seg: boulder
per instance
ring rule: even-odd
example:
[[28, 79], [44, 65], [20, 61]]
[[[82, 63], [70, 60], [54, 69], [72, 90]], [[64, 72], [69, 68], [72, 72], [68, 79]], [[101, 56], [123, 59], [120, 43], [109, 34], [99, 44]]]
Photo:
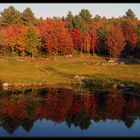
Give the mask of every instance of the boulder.
[[124, 84], [121, 84], [118, 86], [123, 88], [127, 86]]
[[78, 74], [77, 76], [76, 74], [75, 78], [79, 78]]
[[112, 86], [115, 90], [117, 88], [117, 84], [113, 84]]
[[10, 85], [7, 83], [3, 83], [3, 87], [8, 87]]
[[111, 59], [107, 61], [109, 62], [107, 63], [115, 63], [115, 60]]

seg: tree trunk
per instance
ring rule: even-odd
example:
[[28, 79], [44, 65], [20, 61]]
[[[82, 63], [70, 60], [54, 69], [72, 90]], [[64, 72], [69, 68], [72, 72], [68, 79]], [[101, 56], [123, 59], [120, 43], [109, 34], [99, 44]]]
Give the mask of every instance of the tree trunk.
[[135, 55], [135, 47], [133, 50], [133, 59]]

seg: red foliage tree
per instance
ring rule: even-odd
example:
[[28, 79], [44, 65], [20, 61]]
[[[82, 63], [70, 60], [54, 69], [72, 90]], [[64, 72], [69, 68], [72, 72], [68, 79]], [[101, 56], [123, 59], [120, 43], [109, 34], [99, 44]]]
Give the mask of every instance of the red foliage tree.
[[118, 60], [123, 49], [124, 49], [125, 45], [125, 40], [122, 30], [120, 26], [112, 26], [109, 31], [108, 31], [106, 35], [108, 47], [108, 51], [111, 56], [112, 57], [117, 59]]
[[90, 43], [91, 39], [89, 33], [87, 31], [84, 35], [84, 52], [88, 52], [89, 54], [90, 48]]
[[128, 43], [131, 47], [131, 51], [132, 49], [133, 53], [138, 43], [138, 40], [139, 42], [138, 36], [135, 32], [133, 28], [133, 26], [126, 26], [125, 31], [125, 36]]
[[93, 52], [94, 53], [95, 48], [97, 44], [98, 36], [96, 30], [93, 30], [92, 32], [91, 39], [91, 43], [90, 48]]
[[76, 28], [74, 28], [71, 33], [72, 38], [74, 43], [74, 49], [79, 50], [83, 51], [82, 50], [82, 35], [81, 30], [80, 30]]
[[51, 54], [55, 53], [58, 54], [62, 55], [67, 54], [68, 54], [72, 53], [72, 50], [73, 42], [69, 32], [68, 32], [66, 23], [61, 20], [57, 20], [47, 19], [48, 20], [41, 21], [39, 25], [38, 24], [37, 28], [39, 31], [41, 35], [42, 39], [44, 43], [44, 48], [47, 48], [48, 49], [48, 53]]

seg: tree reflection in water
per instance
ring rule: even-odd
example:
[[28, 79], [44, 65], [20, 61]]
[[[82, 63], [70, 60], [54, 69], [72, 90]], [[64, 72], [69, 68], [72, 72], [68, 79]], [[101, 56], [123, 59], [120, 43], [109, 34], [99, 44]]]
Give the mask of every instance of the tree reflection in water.
[[41, 119], [51, 120], [57, 123], [65, 122], [68, 128], [73, 125], [82, 129], [88, 129], [91, 124], [93, 119], [96, 122], [103, 120], [109, 119], [114, 120], [119, 120], [123, 121], [125, 125], [129, 128], [133, 125], [135, 120], [140, 117], [140, 96], [136, 95], [125, 94], [114, 92], [105, 92], [101, 93], [95, 92], [90, 92], [83, 94], [78, 93], [71, 89], [48, 89], [42, 88], [44, 89], [40, 89], [34, 90], [28, 89], [20, 91], [2, 91], [0, 99], [0, 124], [7, 132], [12, 133], [21, 126], [27, 133], [31, 130], [35, 121]]

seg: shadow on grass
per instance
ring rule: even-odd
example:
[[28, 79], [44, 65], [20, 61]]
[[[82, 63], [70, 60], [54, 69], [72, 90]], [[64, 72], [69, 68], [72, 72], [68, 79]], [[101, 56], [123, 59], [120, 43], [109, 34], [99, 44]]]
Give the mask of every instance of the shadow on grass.
[[134, 58], [123, 58], [120, 60], [126, 64], [130, 64], [128, 65], [135, 64], [140, 64], [140, 59], [136, 58], [138, 59]]
[[56, 75], [59, 75], [61, 77], [66, 77], [73, 78], [74, 76], [74, 75], [62, 72], [59, 71], [54, 68], [50, 67], [44, 69], [48, 71], [49, 71]]
[[110, 78], [97, 78], [91, 77], [93, 78], [86, 78], [81, 81], [84, 83], [84, 88], [87, 88], [89, 90], [96, 90], [94, 89], [107, 91], [110, 90], [122, 90], [123, 92], [134, 93], [139, 93], [140, 95], [140, 83], [136, 82], [127, 81], [121, 80]]

